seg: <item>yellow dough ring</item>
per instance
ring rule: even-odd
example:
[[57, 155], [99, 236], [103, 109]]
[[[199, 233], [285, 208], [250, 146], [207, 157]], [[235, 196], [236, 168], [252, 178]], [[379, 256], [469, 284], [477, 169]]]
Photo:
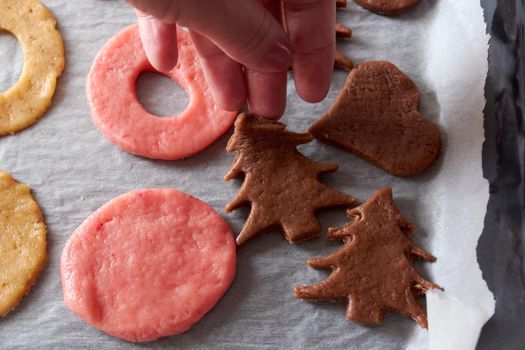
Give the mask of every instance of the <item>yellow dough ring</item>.
[[0, 93], [0, 135], [12, 134], [25, 128], [36, 122], [46, 111], [50, 107], [55, 90], [57, 78], [61, 75], [64, 67], [64, 47], [62, 37], [56, 29], [56, 21], [51, 12], [37, 0], [0, 0], [0, 29], [12, 33], [20, 42], [24, 53], [25, 61], [21, 77], [17, 83], [4, 93]]
[[46, 260], [46, 229], [41, 211], [32, 197], [28, 186], [17, 183], [10, 174], [0, 171], [0, 317], [4, 316], [16, 307], [19, 302], [28, 292], [36, 280]]

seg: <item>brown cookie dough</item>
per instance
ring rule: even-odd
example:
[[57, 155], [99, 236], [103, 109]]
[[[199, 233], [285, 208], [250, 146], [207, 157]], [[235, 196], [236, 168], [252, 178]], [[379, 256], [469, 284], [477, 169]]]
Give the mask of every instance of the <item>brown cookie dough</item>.
[[335, 102], [326, 114], [308, 130], [320, 141], [333, 144], [360, 156], [388, 172], [398, 176], [411, 176], [419, 174], [433, 165], [438, 156], [441, 146], [440, 132], [438, 126], [431, 122], [418, 112], [420, 94], [415, 84], [393, 64], [385, 61], [374, 61], [364, 63], [353, 69]]
[[318, 179], [320, 174], [338, 170], [337, 164], [324, 164], [307, 158], [297, 151], [297, 146], [313, 141], [312, 135], [295, 133], [286, 130], [286, 126], [279, 122], [271, 121], [251, 115], [241, 114], [235, 124], [235, 131], [227, 146], [227, 152], [237, 151], [232, 169], [225, 177], [226, 181], [245, 175], [244, 181], [238, 195], [226, 206], [226, 211], [230, 212], [240, 207], [251, 205], [250, 215], [237, 239], [237, 244], [241, 245], [249, 239], [273, 228], [281, 228], [285, 237], [290, 243], [318, 237], [321, 230], [319, 222], [315, 216], [315, 211], [324, 208], [344, 205], [353, 206], [357, 203], [353, 198], [324, 185]]
[[352, 37], [352, 30], [349, 28], [339, 23], [337, 23], [335, 28], [336, 30], [336, 35], [338, 38], [349, 39]]
[[390, 311], [397, 311], [411, 317], [423, 327], [427, 329], [427, 319], [426, 312], [416, 300], [417, 295], [422, 294], [431, 289], [440, 287], [419, 275], [413, 267], [413, 260], [417, 258], [426, 261], [435, 261], [432, 255], [414, 245], [410, 238], [415, 227], [398, 211], [393, 202], [391, 187], [378, 190], [365, 204], [348, 211], [348, 214], [355, 218], [343, 228], [329, 230], [329, 239], [344, 240], [344, 245], [336, 252], [326, 257], [307, 260], [310, 266], [316, 268], [330, 269], [332, 272], [328, 278], [318, 284], [310, 286], [303, 285], [295, 288], [295, 294], [297, 298], [309, 300], [326, 300], [331, 301], [348, 300], [347, 319], [366, 324], [379, 325]]
[[347, 0], [336, 0], [336, 6], [339, 7], [346, 7], [347, 5]]
[[[341, 69], [349, 71], [353, 70], [353, 61], [344, 53], [340, 50], [336, 48], [335, 57], [335, 61], [334, 66]], [[350, 39], [352, 36], [352, 30], [344, 25], [337, 23], [335, 28], [336, 32], [336, 37], [343, 39]]]
[[341, 51], [338, 49], [336, 49], [335, 58], [335, 67], [348, 71], [351, 71], [353, 68], [353, 61]]
[[373, 12], [384, 15], [394, 15], [405, 11], [417, 5], [421, 0], [353, 0], [358, 4], [363, 7]]

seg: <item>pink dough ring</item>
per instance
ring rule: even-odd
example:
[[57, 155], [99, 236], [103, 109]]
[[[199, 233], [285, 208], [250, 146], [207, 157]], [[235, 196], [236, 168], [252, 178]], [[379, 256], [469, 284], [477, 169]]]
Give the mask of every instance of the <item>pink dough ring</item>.
[[203, 317], [222, 297], [233, 281], [236, 268], [236, 248], [231, 230], [226, 222], [207, 204], [174, 189], [151, 189], [131, 192], [116, 198], [100, 208], [85, 220], [70, 237], [63, 251], [61, 261], [61, 273], [65, 304], [82, 319], [104, 332], [129, 341], [150, 341], [184, 332]]
[[106, 43], [95, 59], [87, 80], [87, 93], [94, 123], [101, 132], [120, 148], [129, 153], [155, 159], [174, 160], [188, 157], [206, 148], [230, 128], [238, 113], [225, 111], [216, 105], [210, 91], [199, 63], [197, 53], [187, 33], [179, 28], [178, 32], [179, 61], [176, 67], [168, 73], [169, 77], [180, 85], [189, 96], [190, 102], [186, 110], [180, 115], [168, 118], [160, 118], [147, 112], [138, 100], [136, 92], [136, 81], [141, 72], [154, 71], [145, 54], [139, 35], [137, 24], [124, 29]]

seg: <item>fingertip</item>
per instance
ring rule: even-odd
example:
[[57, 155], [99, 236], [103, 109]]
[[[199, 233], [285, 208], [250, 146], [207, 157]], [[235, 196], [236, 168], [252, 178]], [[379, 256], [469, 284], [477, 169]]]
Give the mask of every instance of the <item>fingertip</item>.
[[160, 59], [156, 58], [158, 59], [154, 60], [149, 59], [150, 62], [153, 68], [159, 72], [163, 73], [167, 73], [169, 72], [175, 68], [177, 64], [177, 59], [169, 59], [171, 60]]
[[296, 90], [301, 99], [306, 102], [311, 103], [318, 103], [323, 101], [327, 96], [329, 91], [329, 87], [321, 89], [322, 88], [317, 87], [313, 89], [309, 86], [303, 86], [296, 83]]
[[248, 70], [246, 76], [248, 91], [248, 107], [250, 112], [252, 113], [268, 119], [279, 120], [284, 113], [286, 108], [287, 72], [273, 73], [267, 73]]
[[318, 103], [325, 99], [329, 91], [332, 81], [334, 54], [328, 50], [324, 50], [320, 52], [299, 54], [295, 57], [293, 73], [297, 94], [305, 101], [311, 103]]
[[157, 71], [166, 73], [173, 69], [176, 65], [178, 60], [177, 33], [177, 28], [176, 24], [168, 24], [149, 16], [139, 15], [138, 18], [139, 31], [142, 43], [147, 57], [150, 63]]
[[162, 58], [155, 54], [151, 54], [151, 50], [149, 54], [147, 52], [148, 59], [153, 68], [157, 71], [163, 73], [167, 73], [174, 69], [177, 64], [177, 58], [172, 58], [168, 59]]
[[250, 100], [249, 98], [248, 103], [248, 108], [249, 112], [258, 116], [263, 117], [267, 119], [274, 120], [279, 120], [283, 115], [285, 111], [286, 107], [286, 99], [278, 101], [277, 103], [269, 104], [260, 99]]
[[248, 108], [250, 113], [270, 120], [279, 120], [283, 115], [285, 110], [285, 106], [282, 107], [277, 109], [276, 106], [267, 106], [255, 105], [255, 106], [249, 103]]

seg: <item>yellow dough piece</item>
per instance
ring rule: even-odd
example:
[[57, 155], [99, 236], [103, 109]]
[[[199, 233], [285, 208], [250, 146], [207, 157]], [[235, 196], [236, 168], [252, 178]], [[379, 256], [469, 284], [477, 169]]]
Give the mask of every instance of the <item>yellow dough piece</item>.
[[0, 317], [4, 316], [13, 309], [27, 293], [35, 282], [46, 259], [46, 228], [41, 211], [31, 195], [29, 186], [17, 183], [10, 174], [0, 171]]
[[17, 83], [4, 93], [0, 93], [0, 135], [12, 134], [25, 128], [36, 122], [50, 107], [55, 90], [57, 80], [64, 68], [64, 46], [62, 38], [56, 28], [56, 21], [51, 12], [37, 0], [0, 0], [0, 29], [12, 33], [20, 42], [24, 53], [25, 61], [21, 77]]

